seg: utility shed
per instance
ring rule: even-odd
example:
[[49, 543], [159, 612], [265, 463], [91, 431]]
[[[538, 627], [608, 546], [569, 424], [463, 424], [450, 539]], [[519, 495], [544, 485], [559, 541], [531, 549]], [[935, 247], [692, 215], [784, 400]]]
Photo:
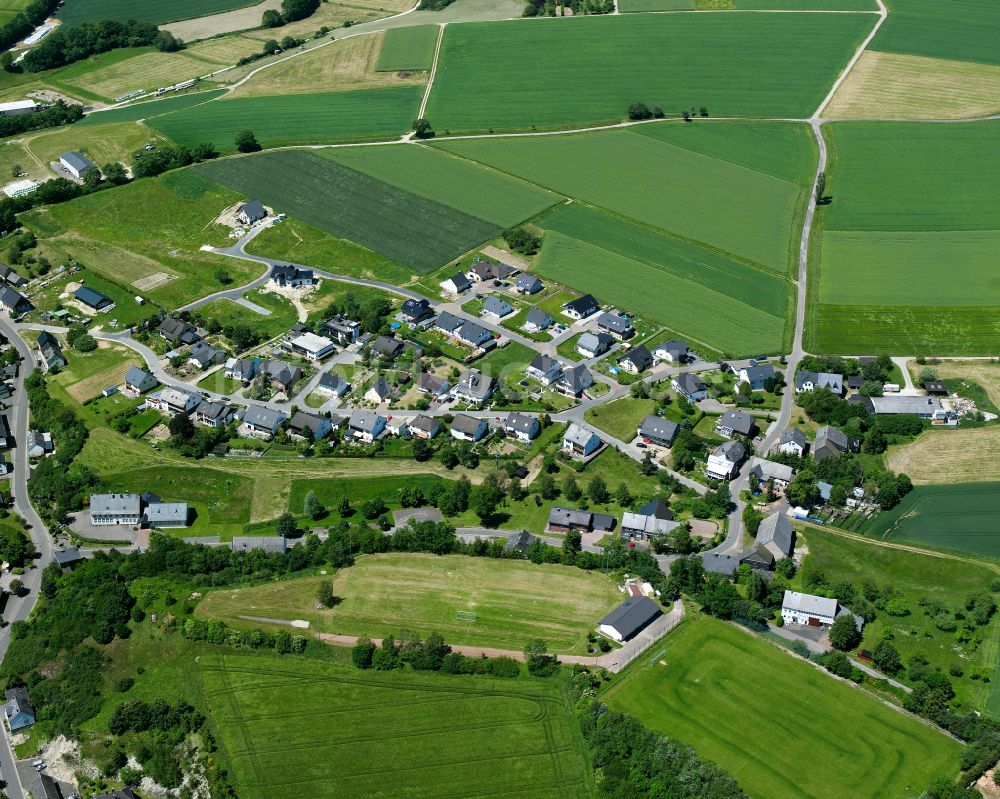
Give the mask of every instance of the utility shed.
[[644, 629], [653, 621], [662, 614], [660, 606], [653, 600], [648, 597], [631, 597], [613, 610], [601, 620], [599, 628], [600, 632], [615, 640], [620, 642], [629, 640]]

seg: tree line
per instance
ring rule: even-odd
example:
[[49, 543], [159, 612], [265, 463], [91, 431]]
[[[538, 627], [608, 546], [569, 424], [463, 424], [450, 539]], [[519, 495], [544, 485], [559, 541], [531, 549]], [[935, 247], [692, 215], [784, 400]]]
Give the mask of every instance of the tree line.
[[14, 64], [10, 53], [5, 53], [0, 59], [0, 65], [9, 71], [24, 71], [32, 73], [58, 68], [113, 49], [129, 47], [153, 46], [161, 52], [174, 52], [183, 48], [183, 42], [168, 31], [159, 29], [155, 23], [132, 20], [123, 22], [115, 20], [103, 20], [95, 22], [87, 22], [72, 26], [61, 26], [52, 32], [37, 46], [29, 50], [19, 64]]

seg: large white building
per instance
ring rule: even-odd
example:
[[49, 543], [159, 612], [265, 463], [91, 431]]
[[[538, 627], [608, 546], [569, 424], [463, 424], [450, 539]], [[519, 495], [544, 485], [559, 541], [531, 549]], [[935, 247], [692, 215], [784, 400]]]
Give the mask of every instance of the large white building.
[[838, 612], [838, 603], [836, 599], [823, 597], [787, 590], [783, 594], [781, 614], [785, 624], [796, 624], [812, 626], [828, 626], [833, 624]]
[[332, 354], [335, 348], [334, 342], [330, 339], [310, 332], [306, 332], [288, 342], [288, 349], [292, 352], [303, 356], [314, 361], [320, 361]]
[[91, 524], [97, 526], [120, 525], [135, 525], [139, 523], [142, 517], [141, 508], [141, 499], [139, 494], [116, 494], [93, 494], [90, 498], [90, 510]]
[[15, 116], [38, 112], [41, 107], [35, 102], [31, 100], [21, 100], [9, 102], [0, 103], [0, 116]]

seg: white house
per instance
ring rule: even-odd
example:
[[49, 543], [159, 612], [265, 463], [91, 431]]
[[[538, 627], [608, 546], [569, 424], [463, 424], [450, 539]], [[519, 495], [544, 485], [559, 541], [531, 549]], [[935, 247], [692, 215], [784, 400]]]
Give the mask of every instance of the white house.
[[798, 371], [795, 375], [795, 393], [811, 392], [818, 389], [827, 388], [833, 393], [839, 396], [843, 393], [843, 376], [839, 374], [807, 371]]
[[471, 417], [465, 414], [459, 414], [454, 417], [449, 430], [454, 438], [464, 441], [477, 442], [485, 436], [489, 428], [485, 419]]
[[738, 441], [726, 441], [709, 454], [706, 467], [707, 476], [714, 479], [727, 480], [731, 478], [745, 457], [745, 449], [742, 443]]
[[91, 524], [96, 526], [127, 525], [134, 525], [139, 523], [142, 515], [141, 510], [141, 499], [139, 494], [91, 494], [90, 499], [90, 510]]
[[413, 437], [428, 440], [433, 438], [437, 435], [441, 428], [441, 424], [436, 418], [425, 415], [419, 415], [410, 421], [409, 426], [410, 431]]
[[348, 421], [348, 431], [356, 439], [366, 443], [371, 443], [383, 433], [387, 422], [387, 418], [375, 412], [361, 409], [354, 409]]
[[587, 294], [563, 304], [562, 309], [563, 314], [575, 320], [579, 320], [584, 319], [596, 313], [599, 309], [599, 305], [594, 297], [589, 294]]
[[267, 212], [265, 208], [261, 202], [257, 200], [251, 200], [241, 205], [236, 212], [236, 216], [237, 220], [245, 225], [253, 224], [266, 218]]
[[689, 350], [687, 344], [683, 341], [675, 339], [671, 339], [658, 344], [653, 347], [652, 352], [654, 359], [659, 362], [681, 363], [687, 359]]
[[267, 439], [276, 434], [287, 418], [286, 414], [260, 406], [251, 405], [245, 411], [241, 425], [238, 431], [241, 436]]
[[648, 597], [642, 596], [628, 599], [600, 620], [599, 631], [606, 636], [618, 642], [629, 640], [639, 633], [663, 613], [656, 602]]
[[603, 442], [597, 434], [572, 422], [563, 434], [562, 449], [575, 457], [584, 458], [588, 457], [599, 449]]
[[532, 440], [537, 437], [540, 431], [540, 427], [538, 418], [515, 412], [509, 414], [503, 422], [503, 428], [506, 433], [524, 443], [528, 443]]
[[605, 333], [598, 333], [596, 334], [587, 332], [581, 335], [577, 341], [576, 348], [577, 352], [587, 359], [595, 358], [607, 352], [609, 348], [615, 344], [614, 339], [609, 335]]
[[371, 385], [365, 393], [363, 398], [367, 401], [377, 404], [381, 404], [391, 398], [392, 394], [392, 390], [385, 378], [380, 375]]
[[180, 414], [188, 414], [200, 403], [201, 398], [196, 394], [168, 387], [147, 397], [146, 404], [151, 407], [169, 416]]
[[778, 448], [780, 453], [802, 457], [808, 447], [809, 442], [803, 431], [795, 427], [785, 428], [781, 435]]
[[467, 277], [465, 273], [460, 272], [438, 283], [446, 293], [458, 295], [471, 288], [472, 284], [471, 280]]
[[707, 398], [708, 393], [706, 384], [696, 375], [689, 373], [684, 373], [675, 376], [671, 380], [671, 386], [679, 394], [691, 402], [698, 402]]
[[72, 175], [78, 179], [83, 179], [88, 172], [97, 168], [96, 164], [80, 152], [73, 151], [64, 153], [60, 157], [60, 164]]
[[619, 367], [632, 374], [639, 374], [653, 366], [653, 359], [651, 354], [645, 345], [639, 345], [631, 350], [617, 362]]
[[332, 354], [335, 348], [334, 343], [331, 339], [306, 332], [287, 342], [287, 349], [312, 361], [320, 361]]
[[548, 355], [540, 354], [536, 354], [525, 371], [526, 375], [538, 381], [544, 386], [548, 386], [557, 380], [561, 376], [563, 371], [562, 366], [558, 361]]
[[783, 594], [781, 613], [784, 623], [823, 627], [832, 625], [838, 614], [838, 603], [836, 599], [823, 597], [787, 590]]
[[131, 366], [126, 372], [124, 382], [126, 391], [136, 396], [145, 393], [158, 385], [157, 379], [147, 371], [135, 366]]

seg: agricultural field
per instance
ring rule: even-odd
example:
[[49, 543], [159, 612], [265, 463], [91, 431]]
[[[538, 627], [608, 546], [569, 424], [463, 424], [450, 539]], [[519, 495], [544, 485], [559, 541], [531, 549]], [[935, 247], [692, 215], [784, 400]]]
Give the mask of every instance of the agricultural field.
[[150, 122], [152, 126], [178, 143], [193, 146], [204, 141], [212, 141], [222, 152], [234, 152], [234, 138], [241, 130], [252, 129], [263, 148], [299, 144], [320, 144], [397, 137], [409, 130], [420, 104], [421, 90], [415, 85], [388, 88], [280, 96], [245, 97], [231, 100], [223, 99], [160, 116]]
[[260, 274], [259, 266], [200, 251], [202, 244], [221, 245], [228, 241], [225, 230], [211, 223], [225, 209], [242, 198], [186, 170], [168, 173], [155, 179], [146, 179], [56, 205], [34, 209], [20, 218], [43, 242], [72, 256], [93, 271], [129, 289], [128, 300], [138, 293], [170, 310], [221, 288], [216, 273], [224, 270], [236, 283], [247, 282]]
[[322, 150], [318, 154], [345, 166], [427, 199], [458, 209], [474, 217], [504, 227], [512, 227], [560, 201], [560, 196], [528, 182], [434, 148], [408, 145], [397, 146], [342, 148]]
[[105, 125], [94, 125], [83, 127], [58, 128], [52, 131], [45, 131], [23, 138], [22, 143], [27, 152], [47, 167], [50, 162], [57, 161], [63, 153], [73, 150], [80, 151], [100, 166], [115, 162], [130, 164], [134, 152], [143, 148], [146, 144], [161, 145], [170, 143], [163, 136], [147, 128], [128, 123], [114, 123]]
[[715, 252], [653, 231], [606, 214], [575, 204], [561, 207], [538, 222], [547, 230], [536, 271], [543, 276], [591, 293], [601, 299], [663, 323], [696, 341], [723, 352], [746, 354], [778, 351], [782, 348], [790, 285], [774, 273], [745, 265]]
[[[720, 138], [713, 139], [705, 146], [714, 150], [710, 155], [670, 142], [669, 132], [654, 136], [625, 131], [605, 131], [595, 133], [554, 137], [472, 140], [442, 143], [441, 148], [641, 223], [732, 254], [783, 274], [788, 270], [793, 246], [797, 249], [797, 237], [792, 229], [798, 206], [806, 193], [801, 185], [722, 158]], [[808, 161], [810, 151], [801, 138], [780, 141], [795, 158], [797, 166]], [[727, 133], [744, 148], [756, 137], [744, 138], [737, 126], [728, 126]], [[669, 186], [684, 186], [681, 191], [669, 191]], [[671, 124], [645, 126], [667, 129]]]
[[[651, 729], [676, 738], [723, 766], [750, 795], [764, 799], [782, 799], [791, 795], [808, 799], [871, 799], [888, 796], [917, 796], [932, 778], [954, 771], [960, 745], [936, 730], [890, 707], [741, 629], [707, 616], [690, 616], [648, 655], [638, 660], [604, 696], [610, 707], [631, 713]], [[807, 744], [811, 755], [806, 765], [802, 759], [802, 746]]]
[[[196, 172], [231, 188], [259, 198], [266, 204], [335, 235], [357, 243], [420, 272], [429, 271], [496, 235], [500, 228], [438, 203], [421, 198], [309, 152], [299, 151], [281, 151], [252, 157], [206, 163], [195, 168]], [[298, 175], [297, 181], [288, 180], [288, 175]]]
[[963, 119], [993, 115], [1000, 109], [1000, 66], [939, 59], [903, 54], [866, 51], [859, 60], [824, 111], [824, 116], [836, 119]]
[[[878, 516], [864, 531], [866, 535], [901, 543], [908, 543], [991, 558], [1000, 558], [1000, 543], [997, 538], [995, 521], [1000, 510], [1000, 482], [971, 483], [917, 486], [895, 508]], [[961, 476], [961, 472], [948, 472], [953, 479]]]
[[132, 0], [67, 0], [55, 15], [66, 25], [110, 19], [125, 21], [132, 19], [157, 23], [163, 23], [198, 17], [253, 5], [260, 0], [146, 0], [138, 5]]
[[372, 34], [353, 37], [317, 48], [306, 54], [277, 63], [258, 73], [234, 90], [230, 96], [234, 98], [269, 95], [282, 95], [378, 88], [393, 86], [422, 85], [427, 81], [425, 75], [405, 76], [376, 70], [385, 34], [378, 32]]
[[[437, 630], [452, 644], [491, 647], [519, 651], [533, 638], [545, 639], [553, 651], [561, 653], [587, 653], [586, 635], [603, 616], [622, 599], [611, 577], [556, 565], [539, 566], [523, 560], [497, 560], [459, 555], [441, 556], [401, 553], [360, 556], [355, 566], [339, 571], [333, 579], [334, 594], [343, 600], [332, 609], [315, 609], [319, 577], [297, 578], [250, 588], [209, 592], [197, 609], [198, 616], [222, 619], [239, 626], [241, 616], [310, 621], [310, 631], [379, 637], [407, 628], [424, 635]], [[457, 614], [476, 613], [476, 621], [464, 621]]]
[[867, 14], [683, 14], [675, 15], [539, 19], [527, 26], [520, 22], [496, 22], [449, 26], [445, 31], [437, 74], [426, 114], [440, 133], [563, 127], [625, 119], [629, 104], [641, 100], [676, 117], [682, 109], [706, 107], [716, 116], [805, 117], [812, 113], [875, 21]]
[[419, 25], [412, 27], [391, 29], [387, 31], [378, 58], [377, 67], [378, 71], [427, 71], [432, 68], [435, 49], [440, 29], [434, 25]]
[[412, 797], [514, 795], [528, 799], [583, 799], [588, 796], [585, 756], [574, 717], [563, 696], [559, 681], [525, 680], [500, 682], [476, 677], [453, 677], [437, 674], [361, 671], [345, 666], [306, 660], [224, 655], [199, 659], [199, 674], [242, 797], [264, 799], [308, 791], [308, 796], [323, 799], [348, 795], [364, 799], [405, 794]]
[[830, 586], [847, 581], [860, 594], [866, 581], [881, 587], [892, 585], [907, 611], [906, 615], [892, 616], [880, 611], [874, 621], [865, 625], [861, 647], [872, 652], [885, 634], [890, 635], [905, 664], [915, 655], [925, 656], [933, 668], [948, 674], [956, 690], [956, 701], [961, 708], [982, 710], [991, 688], [988, 682], [970, 679], [973, 672], [992, 674], [997, 660], [996, 638], [1000, 624], [996, 618], [965, 644], [957, 642], [954, 630], [942, 630], [927, 609], [940, 603], [950, 615], [963, 610], [969, 595], [989, 589], [999, 570], [967, 561], [912, 552], [855, 540], [814, 528], [807, 530], [808, 565], [821, 570]]
[[86, 126], [102, 125], [117, 122], [133, 122], [189, 108], [219, 97], [226, 90], [214, 89], [207, 91], [190, 91], [184, 94], [170, 96], [160, 99], [137, 102], [98, 113], [89, 114], [74, 125], [74, 129]]
[[816, 11], [832, 10], [837, 11], [875, 11], [877, 7], [873, 0], [625, 0], [619, 3], [620, 13], [636, 12], [679, 11], [695, 10], [702, 11], [729, 10], [783, 10]]
[[935, 0], [889, 0], [885, 3], [891, 13], [870, 46], [876, 50], [1000, 65], [1000, 54], [995, 44], [1000, 38], [1000, 7], [991, 0], [950, 0], [947, 4]]
[[[812, 317], [807, 323], [807, 346], [816, 351], [853, 352], [882, 351], [936, 354], [978, 354], [989, 351], [1000, 339], [997, 311], [1000, 298], [993, 281], [990, 254], [1000, 239], [1000, 205], [996, 188], [1000, 179], [1000, 165], [991, 154], [1000, 123], [988, 121], [963, 124], [875, 123], [839, 123], [830, 125], [827, 134], [833, 158], [827, 190], [834, 201], [821, 211], [822, 234], [818, 235], [817, 269], [811, 271]], [[942, 281], [934, 264], [949, 263], [948, 280]]]
[[4, 24], [18, 14], [23, 11], [28, 4], [28, 0], [0, 0], [0, 24]]

